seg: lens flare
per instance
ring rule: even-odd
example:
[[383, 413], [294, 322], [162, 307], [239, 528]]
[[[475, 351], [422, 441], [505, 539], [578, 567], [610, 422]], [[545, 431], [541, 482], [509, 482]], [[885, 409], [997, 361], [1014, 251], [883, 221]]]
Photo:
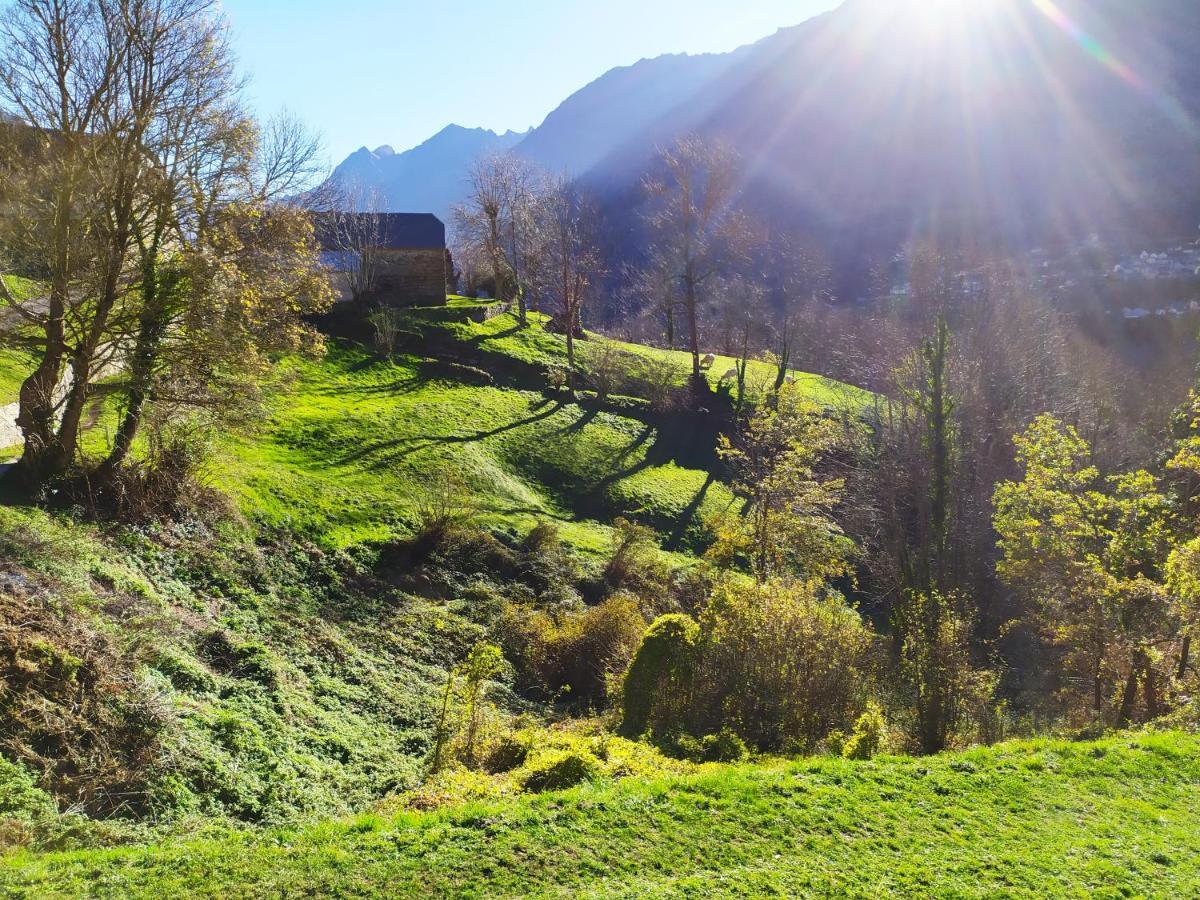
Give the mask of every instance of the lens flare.
[[1085, 52], [1127, 82], [1142, 89], [1146, 89], [1147, 85], [1136, 72], [1117, 58], [1093, 36], [1076, 23], [1052, 0], [1030, 0], [1033, 6], [1075, 40]]

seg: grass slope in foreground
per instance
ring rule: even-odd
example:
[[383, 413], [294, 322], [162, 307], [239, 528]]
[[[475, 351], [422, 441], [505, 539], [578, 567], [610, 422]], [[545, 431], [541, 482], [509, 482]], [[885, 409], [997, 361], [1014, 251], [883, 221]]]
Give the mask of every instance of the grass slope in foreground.
[[1024, 742], [932, 758], [882, 758], [865, 764], [829, 758], [760, 766], [716, 767], [710, 774], [593, 786], [501, 804], [472, 805], [437, 813], [371, 816], [299, 830], [157, 847], [9, 857], [0, 864], [0, 891], [12, 896], [231, 897], [299, 896], [462, 897], [537, 896], [631, 897], [788, 896], [1196, 896], [1200, 889], [1200, 831], [1194, 823], [1200, 797], [1200, 738], [1169, 733], [1127, 735], [1094, 743]]

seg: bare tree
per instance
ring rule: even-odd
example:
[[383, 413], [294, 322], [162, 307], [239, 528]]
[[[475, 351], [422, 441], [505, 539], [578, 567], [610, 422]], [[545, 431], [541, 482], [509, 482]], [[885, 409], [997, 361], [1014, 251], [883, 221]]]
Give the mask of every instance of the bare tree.
[[566, 337], [567, 349], [567, 390], [573, 394], [576, 385], [575, 340], [582, 333], [581, 312], [590, 292], [603, 276], [599, 253], [594, 242], [594, 212], [589, 202], [566, 176], [560, 176], [547, 180], [544, 190], [538, 198], [535, 221], [538, 240], [536, 279], [538, 294], [549, 301]]
[[710, 143], [695, 137], [685, 137], [660, 155], [665, 177], [647, 182], [647, 189], [656, 202], [648, 217], [653, 236], [652, 261], [679, 283], [693, 361], [693, 379], [700, 383], [701, 376], [698, 312], [707, 285], [714, 276], [731, 271], [744, 257], [749, 232], [745, 222], [734, 207], [737, 191], [737, 160], [733, 152], [721, 144]]
[[526, 325], [528, 321], [528, 301], [533, 273], [538, 269], [536, 222], [537, 175], [528, 164], [511, 154], [501, 154], [482, 158], [473, 165], [469, 177], [470, 186], [467, 201], [454, 209], [454, 218], [458, 241], [475, 251], [488, 262], [494, 284], [493, 293], [499, 300], [508, 294], [516, 300], [519, 323]]
[[768, 338], [768, 323], [764, 305], [765, 292], [762, 286], [744, 277], [714, 278], [710, 290], [720, 312], [723, 351], [735, 359], [736, 383], [735, 411], [740, 415], [745, 406], [749, 363], [756, 349], [763, 345]]

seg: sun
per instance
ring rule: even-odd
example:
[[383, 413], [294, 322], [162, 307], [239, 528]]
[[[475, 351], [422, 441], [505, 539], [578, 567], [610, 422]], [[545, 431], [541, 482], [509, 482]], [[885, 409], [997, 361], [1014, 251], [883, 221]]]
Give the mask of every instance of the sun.
[[916, 24], [922, 31], [931, 36], [941, 35], [954, 26], [960, 24], [973, 6], [978, 4], [980, 0], [910, 0], [906, 5]]

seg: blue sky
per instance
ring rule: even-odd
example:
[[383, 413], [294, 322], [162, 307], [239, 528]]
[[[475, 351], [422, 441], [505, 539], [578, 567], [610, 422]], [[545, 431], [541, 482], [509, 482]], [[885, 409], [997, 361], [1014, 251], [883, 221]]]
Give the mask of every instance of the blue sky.
[[835, 0], [478, 0], [222, 0], [233, 26], [237, 50], [250, 77], [250, 98], [264, 115], [286, 106], [323, 134], [333, 164], [361, 145], [391, 144], [399, 151], [418, 144], [448, 124], [522, 130], [537, 124], [572, 92], [614, 67], [668, 52], [725, 52], [837, 5]]

